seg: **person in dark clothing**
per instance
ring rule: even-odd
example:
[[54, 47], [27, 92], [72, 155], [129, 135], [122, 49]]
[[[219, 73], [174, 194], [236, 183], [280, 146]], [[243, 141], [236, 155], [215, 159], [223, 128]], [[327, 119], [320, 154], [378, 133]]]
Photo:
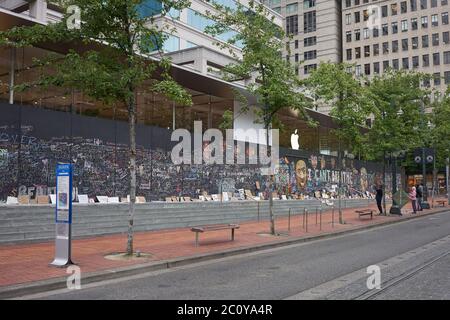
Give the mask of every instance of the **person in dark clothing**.
[[376, 193], [376, 201], [380, 214], [383, 214], [382, 205], [381, 205], [383, 197], [383, 188], [382, 184], [380, 184], [375, 187]]
[[422, 205], [423, 201], [423, 184], [421, 184], [416, 186], [416, 191], [417, 203], [417, 207], [418, 211], [423, 211]]

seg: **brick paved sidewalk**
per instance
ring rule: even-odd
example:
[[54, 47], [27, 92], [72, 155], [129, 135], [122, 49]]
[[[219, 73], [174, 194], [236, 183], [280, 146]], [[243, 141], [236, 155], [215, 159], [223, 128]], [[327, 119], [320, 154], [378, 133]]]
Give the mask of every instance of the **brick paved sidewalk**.
[[[236, 230], [236, 238], [234, 242], [230, 241], [230, 231], [226, 230], [200, 234], [200, 246], [195, 248], [195, 234], [188, 228], [135, 233], [135, 250], [151, 254], [151, 258], [147, 260], [132, 261], [114, 260], [107, 259], [103, 256], [117, 252], [123, 252], [126, 247], [126, 234], [105, 236], [76, 240], [72, 241], [72, 254], [73, 260], [81, 269], [82, 273], [106, 270], [134, 265], [134, 264], [145, 263], [209, 253], [282, 241], [295, 238], [310, 237], [316, 235], [364, 227], [371, 224], [378, 224], [388, 221], [410, 218], [410, 213], [405, 214], [401, 217], [395, 216], [381, 216], [375, 215], [373, 220], [367, 217], [359, 218], [355, 212], [356, 208], [342, 210], [345, 223], [342, 225], [338, 223], [338, 215], [336, 209], [334, 229], [331, 222], [331, 211], [324, 212], [322, 216], [322, 231], [316, 223], [315, 211], [309, 213], [308, 222], [308, 233], [302, 227], [302, 217], [298, 215], [291, 216], [291, 231], [288, 235], [288, 217], [280, 217], [276, 219], [276, 230], [284, 235], [276, 236], [267, 235], [270, 227], [268, 220], [240, 223], [240, 229]], [[40, 243], [0, 246], [0, 287], [66, 276], [66, 269], [49, 266], [54, 254], [54, 241]], [[370, 208], [377, 212], [374, 205], [364, 208]], [[436, 208], [425, 212], [430, 212], [443, 208]]]

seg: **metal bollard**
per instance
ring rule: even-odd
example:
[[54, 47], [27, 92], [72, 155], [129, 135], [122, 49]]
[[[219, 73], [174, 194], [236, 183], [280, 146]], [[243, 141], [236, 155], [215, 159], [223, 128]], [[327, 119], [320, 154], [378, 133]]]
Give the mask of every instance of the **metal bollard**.
[[333, 204], [332, 211], [332, 228], [334, 228], [334, 216], [335, 208]]
[[291, 230], [291, 208], [289, 208], [288, 219], [288, 232], [292, 231]]
[[305, 218], [306, 223], [305, 226], [305, 231], [308, 232], [308, 210], [305, 208], [306, 217]]
[[316, 207], [316, 214], [315, 216], [316, 220], [316, 227], [318, 224], [318, 207]]
[[302, 222], [302, 227], [304, 230], [305, 226], [305, 220], [306, 212], [306, 208], [304, 208], [304, 211], [302, 217], [303, 221]]
[[320, 232], [322, 229], [322, 208], [320, 208]]
[[260, 203], [258, 200], [257, 205], [257, 217], [259, 223], [260, 221]]

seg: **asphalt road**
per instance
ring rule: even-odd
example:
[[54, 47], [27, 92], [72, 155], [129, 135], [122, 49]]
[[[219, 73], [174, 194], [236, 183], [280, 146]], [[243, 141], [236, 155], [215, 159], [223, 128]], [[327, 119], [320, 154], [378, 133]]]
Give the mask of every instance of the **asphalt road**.
[[[195, 265], [171, 269], [119, 280], [113, 280], [86, 286], [79, 290], [64, 290], [33, 297], [44, 299], [179, 299], [187, 300], [196, 299], [229, 299], [233, 300], [244, 299], [284, 299], [351, 273], [439, 240], [450, 235], [450, 211], [443, 213], [365, 231], [302, 244], [208, 262]], [[450, 280], [449, 256], [376, 297], [378, 299], [395, 299], [412, 298], [434, 299], [449, 298]], [[425, 261], [449, 249], [448, 242], [442, 245], [437, 242], [418, 252], [413, 251], [411, 255], [422, 254], [417, 257], [407, 255], [413, 261]], [[396, 265], [397, 271], [411, 267], [411, 263]], [[343, 298], [353, 298], [351, 295]], [[409, 295], [405, 296], [405, 290]]]

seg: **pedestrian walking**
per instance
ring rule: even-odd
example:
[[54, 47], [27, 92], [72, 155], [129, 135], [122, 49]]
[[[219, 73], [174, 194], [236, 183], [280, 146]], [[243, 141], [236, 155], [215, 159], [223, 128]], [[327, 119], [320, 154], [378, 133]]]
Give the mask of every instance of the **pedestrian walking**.
[[416, 206], [417, 204], [417, 198], [416, 187], [412, 186], [411, 189], [410, 194], [409, 192], [408, 196], [411, 201], [413, 210], [413, 214], [416, 214], [417, 210]]
[[421, 211], [423, 210], [422, 206], [423, 200], [423, 184], [418, 184], [416, 188], [416, 190], [417, 196], [416, 194], [418, 207], [417, 209], [420, 211]]
[[383, 213], [382, 207], [383, 191], [383, 185], [381, 184], [377, 184], [375, 188], [376, 194], [376, 200], [377, 206], [379, 210], [380, 215], [384, 214]]

